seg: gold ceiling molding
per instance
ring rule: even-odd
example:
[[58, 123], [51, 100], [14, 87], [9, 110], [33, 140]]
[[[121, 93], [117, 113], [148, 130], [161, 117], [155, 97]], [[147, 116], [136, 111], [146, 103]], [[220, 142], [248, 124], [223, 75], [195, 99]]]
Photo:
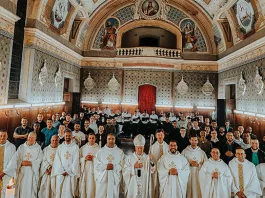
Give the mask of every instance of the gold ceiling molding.
[[54, 54], [70, 62], [80, 65], [81, 63], [82, 56], [72, 50], [56, 40], [39, 30], [35, 28], [25, 28], [24, 43], [25, 47], [29, 45], [33, 45], [37, 46]]
[[[190, 1], [182, 0], [169, 0], [168, 5], [172, 6], [182, 11], [188, 15], [192, 20], [194, 20], [197, 25], [202, 33], [206, 43], [209, 54], [216, 54], [217, 50], [214, 40], [214, 37], [212, 29], [212, 23], [209, 17], [201, 7], [194, 2]], [[115, 0], [109, 2], [105, 4], [96, 12], [92, 15], [89, 21], [89, 27], [85, 35], [84, 44], [84, 50], [88, 50], [92, 49], [94, 40], [99, 30], [104, 23], [106, 19], [116, 12], [124, 7], [131, 5], [135, 3], [130, 0]], [[163, 23], [170, 23], [167, 21], [160, 21]]]
[[217, 63], [211, 64], [205, 64], [201, 63], [203, 64], [182, 64], [181, 66], [181, 70], [192, 71], [216, 71], [217, 73], [218, 69], [218, 65]]
[[244, 64], [248, 61], [250, 61], [257, 57], [258, 57], [265, 54], [265, 37], [262, 38], [232, 53], [217, 61], [218, 63], [218, 71], [220, 72], [224, 70], [231, 69], [239, 65], [240, 64]]

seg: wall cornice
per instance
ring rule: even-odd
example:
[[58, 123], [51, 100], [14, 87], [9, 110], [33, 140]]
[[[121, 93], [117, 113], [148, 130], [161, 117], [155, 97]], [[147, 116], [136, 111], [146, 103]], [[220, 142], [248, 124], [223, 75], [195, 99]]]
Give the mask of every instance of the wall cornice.
[[1, 29], [6, 32], [12, 35], [14, 35], [14, 28], [15, 22], [19, 20], [20, 18], [11, 12], [5, 9], [4, 7], [0, 6], [0, 29]]
[[260, 56], [265, 54], [265, 37], [255, 41], [244, 47], [232, 53], [233, 54], [228, 55], [221, 59], [217, 61], [218, 63], [218, 71], [220, 72], [234, 68], [246, 63]]
[[25, 28], [24, 44], [25, 46], [26, 47], [30, 45], [35, 45], [39, 47], [49, 51], [54, 54], [63, 58], [64, 59], [74, 63], [78, 65], [82, 64], [81, 63], [82, 56], [51, 37], [39, 30], [35, 28]]

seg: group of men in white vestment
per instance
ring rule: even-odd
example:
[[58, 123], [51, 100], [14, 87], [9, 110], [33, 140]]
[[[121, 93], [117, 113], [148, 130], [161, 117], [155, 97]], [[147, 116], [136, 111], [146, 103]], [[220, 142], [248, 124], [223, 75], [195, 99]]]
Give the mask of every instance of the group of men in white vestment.
[[216, 148], [211, 149], [211, 158], [207, 158], [206, 154], [198, 146], [198, 137], [190, 137], [190, 145], [179, 154], [176, 140], [171, 140], [168, 144], [164, 142], [164, 130], [157, 130], [156, 135], [157, 140], [150, 148], [149, 156], [144, 153], [145, 139], [140, 133], [134, 138], [135, 152], [129, 156], [125, 156], [122, 150], [115, 145], [115, 135], [110, 133], [107, 137], [107, 144], [101, 148], [95, 143], [96, 137], [94, 133], [89, 134], [87, 143], [79, 149], [72, 136], [72, 132], [65, 130], [65, 141], [59, 145], [58, 136], [52, 136], [50, 145], [42, 151], [40, 146], [36, 142], [36, 133], [29, 133], [27, 141], [16, 150], [14, 145], [7, 141], [7, 131], [0, 131], [0, 177], [1, 197], [5, 197], [6, 184], [13, 176], [15, 179], [15, 198], [71, 198], [75, 197], [88, 198], [119, 198], [123, 189], [124, 196], [129, 198], [229, 198], [233, 193], [236, 198], [256, 198], [264, 195], [265, 185], [265, 164], [259, 164], [256, 169], [253, 163], [245, 159], [245, 151], [237, 147], [235, 157], [228, 165], [220, 159], [220, 151]]

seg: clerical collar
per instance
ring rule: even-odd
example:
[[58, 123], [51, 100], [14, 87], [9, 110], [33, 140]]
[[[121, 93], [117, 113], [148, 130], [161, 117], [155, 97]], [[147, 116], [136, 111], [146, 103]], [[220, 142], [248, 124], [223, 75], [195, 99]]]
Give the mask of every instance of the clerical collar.
[[178, 155], [179, 153], [179, 151], [176, 151], [176, 153], [171, 153], [169, 150], [168, 152], [169, 154], [174, 155]]
[[36, 145], [36, 141], [34, 144], [30, 145], [29, 146], [27, 141], [26, 144], [26, 145], [30, 147], [31, 146], [32, 146]]
[[221, 159], [215, 160], [211, 157], [210, 160], [214, 162], [221, 162], [222, 160]]
[[195, 147], [197, 148], [193, 148], [190, 144], [190, 148], [193, 150], [199, 149], [198, 148], [198, 146]]
[[198, 127], [194, 128], [196, 127], [193, 127], [194, 130], [196, 130], [200, 129], [199, 126]]

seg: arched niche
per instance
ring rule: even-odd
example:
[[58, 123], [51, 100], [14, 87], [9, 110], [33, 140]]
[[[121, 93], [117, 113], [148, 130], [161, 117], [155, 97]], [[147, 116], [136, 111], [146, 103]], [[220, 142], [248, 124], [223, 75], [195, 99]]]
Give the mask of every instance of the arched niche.
[[163, 22], [165, 21], [151, 20], [136, 20], [138, 21], [134, 21], [125, 25], [120, 28], [117, 35], [117, 39], [116, 44], [117, 48], [119, 48], [121, 47], [122, 39], [123, 34], [133, 29], [141, 27], [158, 27], [162, 29], [164, 29], [170, 32], [175, 35], [176, 35], [176, 43], [177, 49], [182, 49], [182, 36], [181, 32], [178, 27], [175, 26], [169, 23]]

